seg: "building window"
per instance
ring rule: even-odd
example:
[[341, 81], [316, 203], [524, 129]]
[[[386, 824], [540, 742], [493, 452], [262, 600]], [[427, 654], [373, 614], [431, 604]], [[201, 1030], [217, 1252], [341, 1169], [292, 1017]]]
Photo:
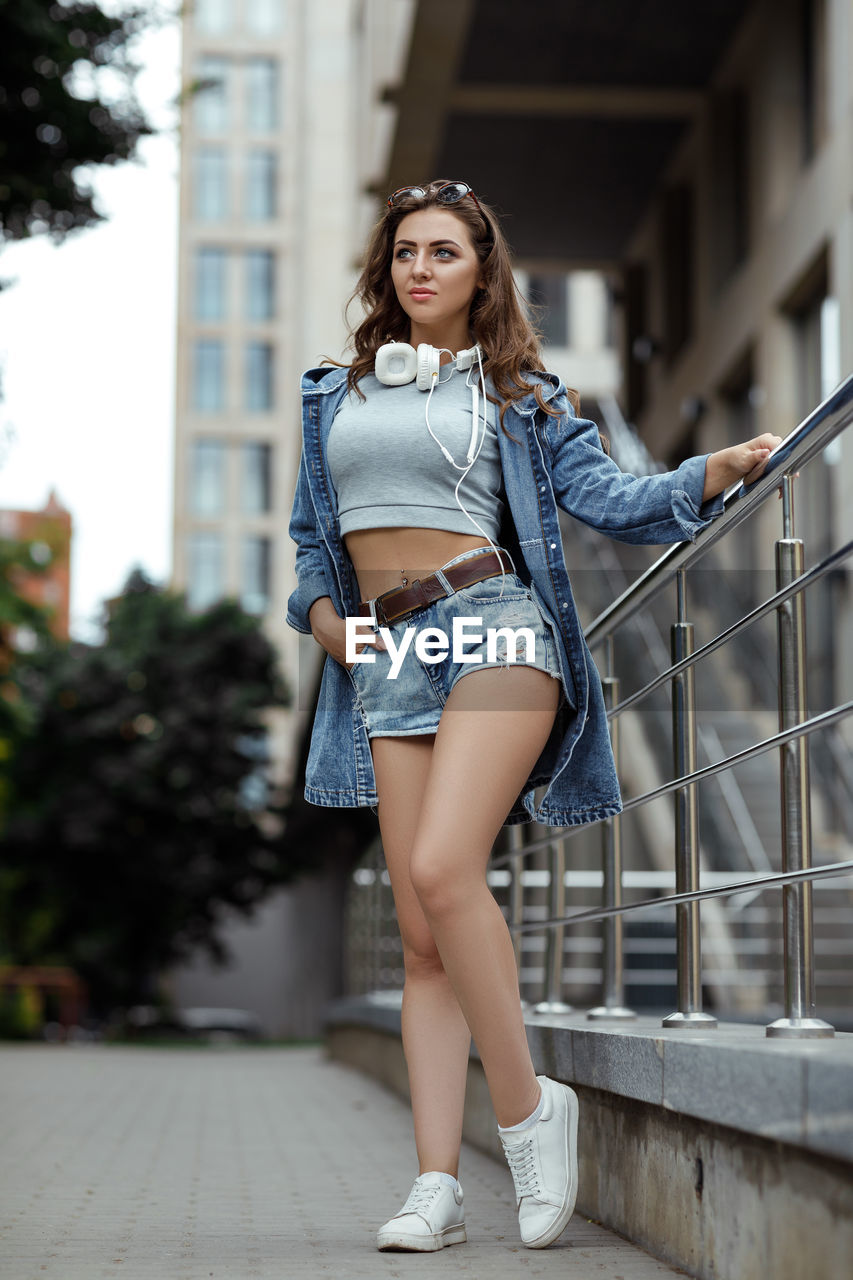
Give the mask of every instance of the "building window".
[[278, 64], [275, 59], [263, 57], [248, 57], [246, 64], [246, 120], [247, 128], [250, 133], [267, 133], [275, 130], [278, 124]]
[[187, 599], [190, 608], [199, 610], [207, 608], [222, 598], [224, 591], [224, 551], [222, 535], [212, 531], [199, 531], [188, 535], [188, 584]]
[[275, 217], [276, 213], [277, 158], [275, 152], [264, 150], [252, 150], [247, 155], [246, 196], [246, 217], [252, 221], [264, 221]]
[[269, 410], [273, 407], [273, 348], [269, 343], [252, 341], [246, 344], [245, 377], [245, 408], [250, 411], [261, 412]]
[[544, 345], [563, 347], [569, 346], [568, 277], [564, 274], [530, 274], [528, 278], [528, 298], [534, 309], [533, 320], [536, 327], [541, 331]]
[[268, 250], [247, 250], [245, 257], [245, 311], [247, 319], [253, 321], [265, 321], [273, 318], [275, 311], [275, 254]]
[[692, 336], [694, 291], [694, 256], [693, 243], [694, 225], [692, 189], [685, 183], [670, 188], [664, 192], [660, 224], [663, 296], [662, 300], [664, 357], [668, 364], [672, 363]]
[[194, 114], [196, 128], [200, 134], [222, 134], [228, 127], [228, 79], [229, 62], [226, 58], [215, 56], [205, 56], [199, 59], [194, 97]]
[[227, 177], [227, 163], [224, 149], [217, 147], [202, 147], [197, 151], [195, 159], [195, 214], [201, 221], [216, 221], [224, 219], [228, 212]]
[[280, 29], [283, 6], [280, 0], [247, 0], [246, 13], [246, 21], [248, 30], [254, 34], [263, 35], [276, 34]]
[[271, 482], [272, 447], [268, 442], [248, 442], [242, 446], [242, 509], [245, 514], [258, 515], [270, 512], [272, 505]]
[[749, 155], [748, 151], [749, 137], [748, 98], [743, 90], [715, 95], [711, 120], [713, 199], [712, 240], [718, 284], [724, 283], [730, 274], [746, 257], [749, 246]]
[[227, 253], [224, 249], [205, 247], [197, 250], [195, 256], [195, 274], [194, 309], [195, 319], [202, 322], [214, 322], [223, 320], [225, 316], [226, 276]]
[[801, 141], [801, 154], [803, 163], [809, 163], [825, 140], [827, 128], [827, 27], [826, 0], [800, 0], [800, 32], [799, 49], [800, 53]]
[[242, 559], [242, 580], [241, 603], [246, 612], [260, 615], [268, 610], [270, 601], [271, 565], [271, 542], [268, 537], [249, 535], [243, 538]]
[[200, 339], [195, 342], [194, 351], [193, 391], [192, 402], [194, 409], [204, 412], [218, 412], [224, 408], [224, 346], [221, 341], [212, 339]]
[[190, 9], [194, 13], [196, 26], [199, 31], [209, 34], [220, 34], [229, 30], [232, 26], [232, 20], [233, 0], [196, 0]]
[[196, 516], [216, 517], [223, 514], [225, 506], [226, 464], [226, 446], [224, 441], [215, 439], [197, 439], [191, 442], [189, 481], [190, 495], [190, 510]]

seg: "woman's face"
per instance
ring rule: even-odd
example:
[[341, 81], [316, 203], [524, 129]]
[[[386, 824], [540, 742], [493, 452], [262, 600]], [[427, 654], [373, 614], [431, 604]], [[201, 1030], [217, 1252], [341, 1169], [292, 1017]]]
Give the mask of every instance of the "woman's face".
[[480, 264], [465, 223], [448, 210], [432, 207], [407, 214], [398, 226], [393, 249], [391, 273], [397, 297], [403, 310], [417, 328], [435, 329], [438, 337], [445, 331], [459, 330], [463, 325], [466, 337], [471, 300], [481, 283]]

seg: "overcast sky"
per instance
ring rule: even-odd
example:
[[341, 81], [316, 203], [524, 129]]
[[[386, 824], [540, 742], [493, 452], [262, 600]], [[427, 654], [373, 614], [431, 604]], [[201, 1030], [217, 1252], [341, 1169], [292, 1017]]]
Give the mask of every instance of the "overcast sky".
[[5, 402], [0, 403], [0, 508], [42, 508], [52, 487], [73, 516], [71, 633], [79, 639], [96, 640], [101, 601], [118, 592], [136, 563], [158, 582], [167, 580], [171, 567], [171, 509], [178, 168], [175, 101], [179, 85], [179, 42], [176, 26], [142, 38], [138, 49], [145, 68], [138, 81], [139, 98], [162, 133], [142, 143], [139, 162], [98, 171], [94, 179], [99, 207], [110, 219], [94, 229], [72, 234], [61, 247], [40, 236], [0, 252], [0, 277], [14, 284], [0, 292], [0, 361]]

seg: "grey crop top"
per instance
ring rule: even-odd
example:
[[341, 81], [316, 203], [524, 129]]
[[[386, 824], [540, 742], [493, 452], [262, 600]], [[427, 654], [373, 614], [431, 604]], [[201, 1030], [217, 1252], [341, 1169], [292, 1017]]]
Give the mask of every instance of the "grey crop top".
[[[420, 391], [414, 382], [398, 387], [386, 386], [371, 373], [360, 380], [364, 402], [353, 391], [344, 399], [333, 421], [328, 441], [328, 466], [337, 497], [342, 535], [358, 529], [399, 526], [432, 528], [471, 534], [480, 532], [458, 505], [453, 493], [462, 474], [448, 462], [430, 434], [424, 419], [429, 393]], [[501, 488], [501, 466], [496, 432], [497, 406], [486, 401], [486, 436], [476, 461], [458, 488], [460, 500], [493, 542], [497, 540], [503, 505], [498, 495]], [[456, 371], [436, 387], [429, 402], [429, 422], [436, 435], [457, 463], [464, 467], [471, 436], [473, 395], [463, 372]], [[482, 424], [483, 393], [477, 400]], [[450, 365], [444, 365], [440, 376], [446, 378]]]

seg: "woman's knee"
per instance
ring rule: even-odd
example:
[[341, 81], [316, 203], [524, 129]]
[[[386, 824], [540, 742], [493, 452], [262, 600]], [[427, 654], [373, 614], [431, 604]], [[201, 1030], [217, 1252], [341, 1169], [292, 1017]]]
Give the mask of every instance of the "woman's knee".
[[413, 889], [425, 916], [429, 919], [441, 917], [451, 911], [464, 899], [465, 893], [461, 877], [453, 869], [446, 858], [430, 850], [416, 848], [412, 854], [409, 871]]

